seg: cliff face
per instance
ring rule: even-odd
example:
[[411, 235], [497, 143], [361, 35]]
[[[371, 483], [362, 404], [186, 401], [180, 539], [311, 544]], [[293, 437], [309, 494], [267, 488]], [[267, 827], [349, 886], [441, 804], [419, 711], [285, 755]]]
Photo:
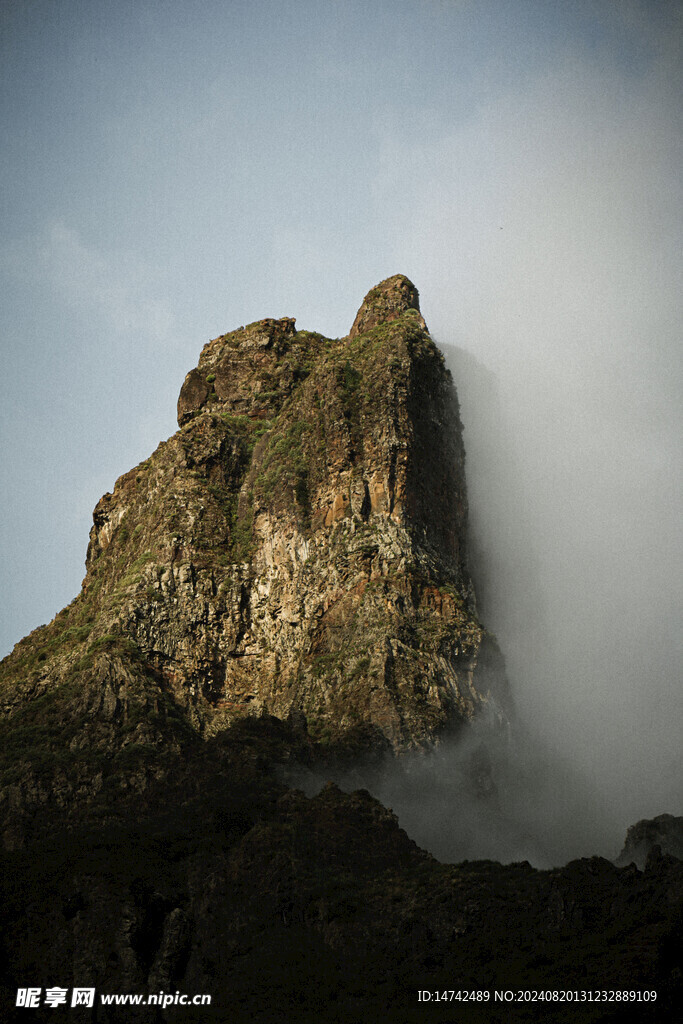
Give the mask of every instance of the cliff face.
[[143, 759], [183, 745], [190, 733], [208, 738], [243, 716], [268, 714], [287, 721], [314, 743], [400, 751], [424, 745], [482, 711], [495, 723], [507, 719], [508, 697], [499, 651], [477, 618], [465, 553], [467, 508], [462, 437], [454, 386], [421, 316], [415, 287], [400, 274], [381, 283], [365, 298], [349, 336], [338, 341], [296, 329], [292, 318], [260, 321], [209, 341], [183, 384], [178, 403], [179, 430], [140, 465], [121, 477], [95, 508], [82, 594], [49, 625], [32, 633], [3, 664], [2, 695], [12, 749], [21, 763], [36, 729], [42, 744], [83, 771], [86, 788], [93, 773], [82, 765], [101, 754]]

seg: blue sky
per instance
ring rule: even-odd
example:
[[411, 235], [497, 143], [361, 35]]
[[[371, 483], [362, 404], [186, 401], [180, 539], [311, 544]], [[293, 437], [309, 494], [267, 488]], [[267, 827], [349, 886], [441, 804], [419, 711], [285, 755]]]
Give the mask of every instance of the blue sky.
[[[366, 290], [390, 273], [406, 272], [420, 289], [424, 314], [438, 342], [464, 348], [495, 376], [504, 441], [489, 436], [495, 417], [475, 407], [466, 423], [474, 513], [504, 584], [490, 610], [513, 667], [520, 704], [535, 705], [545, 677], [557, 674], [553, 722], [572, 721], [594, 747], [597, 729], [577, 710], [598, 687], [594, 708], [627, 707], [610, 749], [622, 748], [643, 711], [643, 692], [654, 687], [672, 722], [682, 709], [671, 679], [681, 593], [672, 568], [681, 547], [676, 515], [680, 499], [681, 140], [680, 79], [681, 6], [675, 3], [406, 0], [348, 2], [8, 0], [0, 8], [2, 178], [0, 257], [4, 375], [0, 383], [2, 443], [0, 570], [4, 579], [0, 655], [79, 592], [92, 509], [102, 493], [175, 430], [175, 405], [181, 382], [207, 339], [263, 316], [296, 316], [300, 326], [345, 335]], [[535, 677], [510, 603], [533, 616], [524, 596], [533, 590], [561, 636]], [[675, 727], [657, 719], [651, 735], [661, 738], [668, 772]], [[581, 635], [583, 682], [567, 682], [567, 663]], [[602, 689], [590, 674], [607, 649], [616, 651]], [[511, 449], [493, 477], [481, 460], [496, 446]], [[667, 653], [647, 671], [641, 663], [655, 635]], [[521, 495], [506, 513], [508, 490]], [[640, 666], [625, 685], [626, 664]]]

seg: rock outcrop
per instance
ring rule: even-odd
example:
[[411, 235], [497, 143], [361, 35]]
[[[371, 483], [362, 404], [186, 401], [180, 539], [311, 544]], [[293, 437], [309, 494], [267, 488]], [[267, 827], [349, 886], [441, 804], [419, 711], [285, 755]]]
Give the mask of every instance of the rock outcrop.
[[662, 814], [652, 819], [643, 819], [628, 829], [624, 846], [616, 862], [619, 866], [634, 863], [642, 869], [653, 851], [659, 851], [654, 856], [672, 856], [683, 861], [683, 818], [667, 814]]
[[396, 275], [383, 281], [368, 292], [355, 318], [349, 336], [350, 340], [380, 325], [391, 322], [411, 310], [418, 313], [420, 326], [427, 329], [420, 313], [419, 294], [412, 282], [402, 275]]
[[[32, 802], [49, 786], [47, 760], [54, 755], [56, 776], [98, 778], [101, 757], [156, 761], [194, 735], [207, 739], [246, 715], [269, 715], [294, 722], [312, 743], [329, 748], [405, 751], [430, 744], [478, 714], [486, 716], [494, 728], [507, 720], [510, 707], [502, 660], [494, 639], [479, 622], [466, 557], [467, 504], [462, 436], [455, 388], [421, 317], [416, 287], [399, 274], [366, 295], [349, 336], [338, 341], [297, 329], [293, 318], [262, 320], [210, 341], [183, 383], [178, 404], [179, 431], [142, 463], [120, 478], [95, 507], [82, 592], [53, 622], [21, 642], [2, 666], [1, 690], [14, 782]], [[40, 786], [31, 773], [31, 736], [40, 736], [42, 772]]]

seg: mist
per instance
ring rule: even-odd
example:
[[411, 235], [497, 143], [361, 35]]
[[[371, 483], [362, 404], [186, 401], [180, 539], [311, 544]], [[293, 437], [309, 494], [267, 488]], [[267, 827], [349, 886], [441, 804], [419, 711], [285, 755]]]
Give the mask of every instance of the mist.
[[433, 146], [396, 144], [390, 176], [397, 193], [403, 182], [422, 178], [403, 241], [414, 248], [423, 312], [454, 376], [464, 425], [470, 512], [470, 558], [482, 620], [499, 637], [526, 746], [525, 765], [539, 757], [546, 775], [542, 799], [533, 787], [509, 797], [521, 822], [545, 815], [558, 840], [552, 857], [600, 853], [614, 857], [628, 826], [642, 817], [683, 812], [681, 645], [681, 340], [681, 240], [680, 22], [676, 17], [647, 38], [651, 57], [640, 70], [610, 60], [569, 59], [480, 105], [469, 124]]
[[348, 792], [364, 788], [391, 810], [412, 840], [444, 863], [457, 863], [466, 860], [493, 860], [503, 863], [526, 861], [540, 870], [562, 865], [573, 858], [600, 854], [615, 860], [624, 843], [618, 815], [613, 814], [606, 795], [590, 784], [570, 761], [516, 718], [502, 731], [483, 716], [463, 724], [456, 736], [441, 737], [429, 748], [398, 755], [387, 755], [380, 761], [313, 768], [290, 764], [282, 770], [283, 782], [313, 797], [330, 780]]

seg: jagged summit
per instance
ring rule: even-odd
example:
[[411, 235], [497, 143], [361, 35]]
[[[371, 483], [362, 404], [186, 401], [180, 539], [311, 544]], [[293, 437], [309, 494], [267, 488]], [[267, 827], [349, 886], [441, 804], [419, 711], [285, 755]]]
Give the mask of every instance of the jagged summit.
[[78, 787], [87, 795], [92, 765], [106, 755], [110, 772], [123, 752], [134, 750], [138, 761], [154, 763], [160, 753], [222, 733], [242, 718], [268, 715], [293, 723], [315, 748], [392, 749], [397, 752], [427, 746], [482, 712], [493, 724], [507, 721], [509, 700], [500, 652], [477, 616], [466, 553], [467, 505], [461, 425], [453, 382], [419, 312], [417, 289], [399, 274], [369, 291], [348, 337], [337, 340], [297, 329], [294, 318], [264, 319], [212, 339], [184, 380], [178, 404], [179, 430], [142, 463], [121, 477], [95, 507], [82, 594], [52, 622], [21, 642], [0, 668], [0, 680], [10, 752], [16, 721], [32, 724], [28, 736], [49, 737], [50, 756], [77, 749]]
[[350, 340], [378, 325], [390, 322], [410, 310], [415, 310], [418, 314], [421, 327], [426, 327], [420, 313], [418, 290], [406, 276], [397, 274], [381, 282], [369, 291], [357, 313], [349, 335]]
[[[212, 340], [204, 346], [197, 366], [187, 374], [178, 399], [178, 425], [182, 426], [201, 410], [219, 404], [236, 414], [263, 417], [279, 409], [298, 381], [296, 374], [301, 372], [301, 366], [310, 360], [312, 339], [322, 337], [309, 332], [297, 332], [295, 318], [286, 317], [279, 319], [265, 318]], [[406, 314], [410, 314], [416, 326], [426, 331], [426, 326], [419, 309], [419, 292], [406, 276], [398, 274], [384, 280], [369, 291], [357, 313], [347, 340], [351, 341], [375, 328], [387, 325]]]
[[[221, 336], [206, 344], [202, 351], [198, 366], [187, 374], [178, 399], [178, 423], [181, 427], [203, 408], [219, 405], [235, 413], [259, 416], [277, 410], [290, 393], [295, 381], [291, 374], [295, 365], [299, 365], [309, 347], [306, 331], [297, 335], [294, 318], [285, 317], [281, 319], [265, 318]], [[289, 367], [291, 372], [288, 377], [285, 367]]]

